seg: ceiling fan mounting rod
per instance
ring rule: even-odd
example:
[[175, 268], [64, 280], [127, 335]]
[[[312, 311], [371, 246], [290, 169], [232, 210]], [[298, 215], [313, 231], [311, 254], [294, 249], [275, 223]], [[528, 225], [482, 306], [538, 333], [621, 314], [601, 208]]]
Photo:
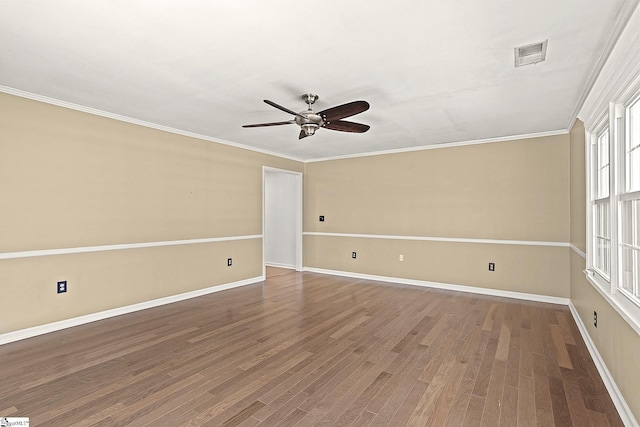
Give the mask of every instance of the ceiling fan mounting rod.
[[318, 95], [309, 93], [305, 94], [304, 93], [301, 97], [308, 106], [311, 111], [311, 105], [315, 103], [318, 99], [319, 98]]

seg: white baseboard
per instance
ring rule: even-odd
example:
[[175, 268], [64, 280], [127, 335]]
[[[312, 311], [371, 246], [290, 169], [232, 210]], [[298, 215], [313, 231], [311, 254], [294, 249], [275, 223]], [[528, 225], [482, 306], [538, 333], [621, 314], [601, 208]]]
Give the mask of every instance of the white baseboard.
[[563, 305], [567, 305], [571, 302], [568, 298], [564, 298], [544, 295], [507, 291], [494, 289], [443, 283], [418, 280], [366, 274], [344, 271], [329, 270], [310, 267], [305, 267], [303, 271], [369, 280], [403, 284], [417, 286], [464, 292], [493, 296], [540, 302]]
[[47, 324], [6, 333], [0, 335], [0, 345], [68, 328], [109, 318], [142, 310], [185, 300], [221, 291], [252, 284], [265, 280], [264, 275], [252, 278], [246, 279], [240, 281], [218, 285], [206, 288], [180, 294], [117, 308]]
[[632, 427], [640, 427], [613, 378], [589, 334], [587, 329], [572, 302], [569, 305], [570, 310], [590, 354], [607, 389], [612, 399], [625, 426]]
[[265, 265], [271, 267], [282, 268], [287, 269], [291, 269], [295, 270], [295, 265], [283, 264], [270, 262], [266, 262]]

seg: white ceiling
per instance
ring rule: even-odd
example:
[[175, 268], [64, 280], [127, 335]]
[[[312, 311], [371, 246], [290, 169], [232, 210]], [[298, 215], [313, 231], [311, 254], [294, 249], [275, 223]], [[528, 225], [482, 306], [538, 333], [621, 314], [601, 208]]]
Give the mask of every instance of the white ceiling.
[[[5, 91], [25, 92], [166, 127], [301, 160], [325, 158], [446, 143], [564, 131], [571, 124], [597, 70], [637, 0], [539, 0], [377, 1], [367, 0], [307, 2], [286, 0], [135, 0], [0, 0], [0, 83]], [[262, 102], [266, 98], [297, 112], [307, 109], [299, 95], [307, 92], [318, 93], [317, 111], [362, 98], [371, 104], [370, 110], [348, 119], [372, 125], [368, 133], [354, 134], [321, 129], [312, 137], [298, 140], [299, 128], [295, 125], [246, 129], [241, 124], [289, 120], [293, 117]], [[515, 69], [514, 47], [549, 39], [546, 62]]]

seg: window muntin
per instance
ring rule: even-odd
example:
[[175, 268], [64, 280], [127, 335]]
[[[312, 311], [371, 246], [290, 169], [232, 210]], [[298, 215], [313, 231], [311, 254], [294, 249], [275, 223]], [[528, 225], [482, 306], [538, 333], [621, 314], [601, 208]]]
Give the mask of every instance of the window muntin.
[[640, 191], [640, 97], [627, 108], [626, 120], [627, 128], [625, 146], [625, 188], [626, 192]]

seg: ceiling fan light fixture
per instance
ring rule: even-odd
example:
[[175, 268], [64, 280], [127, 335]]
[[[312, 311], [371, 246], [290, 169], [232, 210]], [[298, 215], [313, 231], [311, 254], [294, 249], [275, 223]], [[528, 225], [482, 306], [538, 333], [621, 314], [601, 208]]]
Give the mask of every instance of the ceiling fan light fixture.
[[302, 131], [303, 130], [307, 136], [315, 135], [315, 131], [319, 128], [318, 124], [312, 123], [301, 124]]

